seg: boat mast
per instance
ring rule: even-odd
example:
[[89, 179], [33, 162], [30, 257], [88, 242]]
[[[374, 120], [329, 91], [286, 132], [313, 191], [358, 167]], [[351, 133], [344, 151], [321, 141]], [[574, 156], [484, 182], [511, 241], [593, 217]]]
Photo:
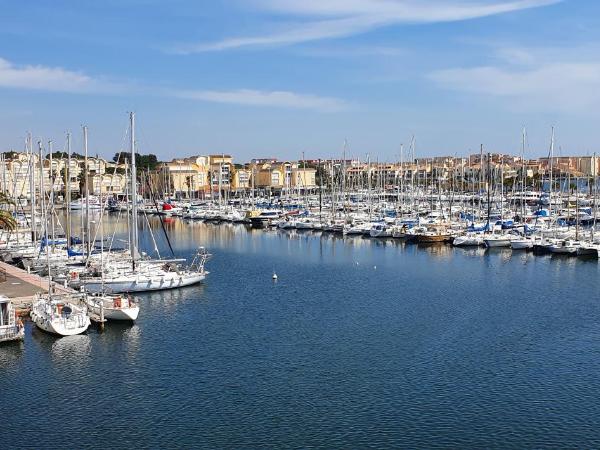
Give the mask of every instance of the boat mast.
[[400, 208], [400, 217], [404, 216], [403, 215], [403, 202], [404, 204], [403, 197], [404, 196], [403, 189], [403, 180], [404, 176], [403, 165], [403, 144], [401, 144], [400, 149], [400, 187], [398, 195], [398, 201]]
[[43, 152], [42, 145], [41, 141], [38, 141], [39, 157], [39, 164], [40, 166], [39, 171], [40, 181], [39, 185], [40, 191], [40, 209], [41, 215], [44, 225], [46, 243], [47, 245], [48, 235], [47, 228], [46, 224], [47, 218], [45, 214], [45, 210], [44, 205], [45, 201], [44, 194], [45, 196], [44, 189], [45, 189], [43, 177], [44, 177], [43, 164]]
[[576, 230], [575, 240], [578, 241], [579, 239], [579, 181], [578, 177], [575, 177], [576, 183], [576, 200], [575, 204], [576, 204], [575, 208], [576, 208], [575, 212]]
[[67, 248], [70, 248], [71, 242], [71, 215], [70, 211], [71, 195], [71, 171], [70, 173], [71, 165], [71, 135], [69, 131], [67, 134], [67, 148], [68, 156], [67, 160], [66, 177], [66, 206], [67, 204], [66, 213], [66, 230]]
[[37, 237], [37, 223], [36, 216], [35, 175], [35, 162], [33, 150], [32, 137], [31, 133], [28, 133], [27, 142], [28, 151], [29, 155], [29, 175], [30, 177], [29, 181], [31, 208], [31, 230], [32, 242], [36, 243]]
[[504, 195], [504, 155], [502, 155], [500, 159], [500, 165], [501, 163], [500, 172], [501, 181], [500, 204], [500, 221], [502, 226], [503, 217]]
[[525, 138], [526, 130], [523, 126], [522, 134], [522, 138], [521, 161], [521, 176], [522, 180], [521, 183], [522, 187], [521, 192], [521, 217], [523, 218], [525, 214], [524, 206], [525, 202], [525, 185], [526, 181], [525, 166], [524, 151], [525, 153]]
[[49, 207], [49, 211], [51, 224], [52, 246], [52, 250], [55, 251], [55, 228], [54, 205], [54, 189], [55, 181], [53, 171], [53, 144], [52, 140], [48, 140], [49, 166], [49, 178], [50, 182]]
[[137, 247], [138, 243], [137, 216], [137, 193], [136, 166], [135, 133], [135, 113], [131, 112], [130, 115], [130, 143], [131, 165], [130, 171], [131, 175], [131, 186], [130, 193], [132, 200], [131, 234], [130, 245], [130, 249], [132, 260], [132, 267], [135, 271], [138, 255], [138, 251]]
[[486, 169], [487, 175], [486, 189], [487, 191], [487, 222], [486, 229], [489, 233], [490, 229], [491, 204], [490, 197], [491, 190], [490, 188], [491, 182], [490, 159], [490, 154], [488, 151], [487, 156], [487, 171]]
[[554, 127], [552, 127], [551, 136], [550, 156], [549, 173], [549, 179], [550, 183], [549, 190], [549, 206], [550, 216], [552, 216], [552, 202], [553, 180], [553, 163], [554, 143], [555, 145], [554, 138]]
[[322, 196], [323, 176], [323, 171], [321, 165], [321, 159], [319, 159], [318, 162], [319, 183], [319, 222], [322, 223]]
[[220, 209], [222, 206], [222, 175], [223, 159], [223, 155], [220, 160], [219, 167], [218, 186], [219, 191], [218, 195], [219, 207]]
[[43, 171], [43, 150], [41, 141], [38, 141], [39, 156], [40, 166], [40, 187], [41, 207], [42, 217], [44, 221], [44, 225], [45, 237], [43, 241], [45, 245], [46, 259], [48, 271], [48, 294], [51, 295], [52, 293], [52, 277], [50, 267], [50, 263], [48, 241], [48, 223], [47, 216], [44, 215], [44, 192], [45, 188], [44, 184]]
[[83, 133], [84, 155], [84, 176], [85, 178], [84, 183], [85, 205], [85, 222], [86, 250], [86, 261], [88, 261], [90, 257], [91, 251], [91, 240], [89, 210], [89, 184], [88, 186], [89, 178], [88, 151], [88, 133], [87, 126], [83, 126]]
[[596, 199], [597, 191], [597, 163], [596, 154], [594, 151], [593, 158], [592, 176], [593, 182], [593, 186], [592, 184], [593, 192], [592, 200], [593, 204], [593, 225], [591, 229], [591, 235], [590, 240], [593, 244], [594, 238], [594, 233], [596, 225], [597, 219], [597, 203]]
[[344, 139], [343, 153], [342, 170], [341, 190], [342, 204], [342, 209], [345, 218], [346, 216], [346, 191], [345, 193], [346, 187], [346, 155], [347, 143], [348, 145], [347, 139]]

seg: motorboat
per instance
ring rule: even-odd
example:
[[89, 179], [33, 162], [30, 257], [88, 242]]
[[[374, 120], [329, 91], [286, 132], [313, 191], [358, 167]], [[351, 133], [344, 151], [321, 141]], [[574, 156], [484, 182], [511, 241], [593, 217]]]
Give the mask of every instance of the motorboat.
[[18, 316], [13, 304], [6, 296], [0, 295], [0, 342], [17, 341], [24, 339], [24, 326], [22, 321]]
[[580, 246], [580, 241], [574, 241], [569, 239], [565, 239], [553, 244], [549, 247], [549, 251], [554, 254], [573, 255], [577, 255], [578, 249]]
[[392, 237], [392, 229], [384, 222], [377, 222], [372, 225], [370, 229], [369, 235], [374, 238], [381, 238]]

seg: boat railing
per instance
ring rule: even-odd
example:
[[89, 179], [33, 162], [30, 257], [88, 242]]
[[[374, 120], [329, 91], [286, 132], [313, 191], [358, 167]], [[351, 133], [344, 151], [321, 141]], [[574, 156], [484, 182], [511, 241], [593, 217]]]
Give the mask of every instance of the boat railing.
[[5, 340], [13, 339], [19, 336], [21, 333], [22, 328], [17, 325], [11, 325], [13, 326], [4, 327], [0, 328], [0, 341]]

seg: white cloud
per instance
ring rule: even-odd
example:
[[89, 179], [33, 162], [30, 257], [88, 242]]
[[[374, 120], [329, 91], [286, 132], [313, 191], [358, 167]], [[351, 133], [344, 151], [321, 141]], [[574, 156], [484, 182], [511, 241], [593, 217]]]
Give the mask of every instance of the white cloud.
[[301, 94], [285, 91], [264, 91], [244, 89], [239, 90], [225, 91], [197, 90], [177, 91], [172, 94], [178, 97], [186, 99], [210, 102], [256, 106], [275, 107], [301, 109], [308, 109], [326, 112], [334, 112], [347, 108], [347, 104], [342, 100], [329, 97], [323, 97], [306, 94]]
[[71, 71], [58, 67], [35, 66], [29, 65], [21, 66], [17, 66], [4, 59], [0, 58], [0, 87], [28, 89], [61, 92], [88, 92], [101, 89], [102, 85], [96, 80], [80, 72]]
[[187, 99], [210, 102], [257, 106], [302, 109], [308, 109], [329, 112], [337, 111], [347, 108], [347, 103], [340, 99], [285, 91], [263, 91], [247, 89], [242, 89], [226, 91], [208, 90], [175, 90], [162, 87], [154, 88], [150, 86], [107, 83], [79, 72], [71, 71], [58, 67], [35, 66], [31, 65], [17, 66], [4, 59], [0, 58], [0, 88], [35, 90], [50, 92], [90, 94], [103, 93], [136, 95], [149, 95]]
[[258, 0], [256, 5], [268, 11], [311, 18], [299, 24], [289, 25], [285, 30], [253, 36], [227, 38], [216, 42], [177, 46], [173, 51], [184, 54], [249, 47], [287, 45], [324, 39], [339, 38], [366, 32], [376, 28], [398, 24], [449, 22], [467, 20], [558, 3], [563, 0], [496, 0], [491, 2], [487, 0], [327, 0]]
[[594, 109], [600, 100], [600, 61], [568, 62], [549, 62], [540, 64], [536, 63], [525, 67], [521, 66], [499, 67], [488, 66], [439, 70], [430, 74], [429, 78], [443, 88], [490, 97], [505, 98], [511, 105], [529, 109], [550, 111], [585, 112]]

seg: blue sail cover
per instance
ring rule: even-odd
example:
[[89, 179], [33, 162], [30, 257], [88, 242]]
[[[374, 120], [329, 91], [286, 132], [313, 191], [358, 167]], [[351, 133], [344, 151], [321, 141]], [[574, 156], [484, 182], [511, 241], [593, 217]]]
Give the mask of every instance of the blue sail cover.
[[42, 250], [48, 245], [64, 245], [67, 243], [66, 239], [58, 239], [50, 240], [45, 237], [40, 240], [40, 249]]
[[488, 231], [489, 229], [489, 223], [487, 223], [483, 226], [479, 227], [475, 227], [474, 223], [472, 223], [467, 229], [468, 231], [479, 232], [484, 231]]
[[67, 249], [68, 257], [83, 256], [83, 253], [81, 252], [77, 252], [73, 250], [69, 247]]

